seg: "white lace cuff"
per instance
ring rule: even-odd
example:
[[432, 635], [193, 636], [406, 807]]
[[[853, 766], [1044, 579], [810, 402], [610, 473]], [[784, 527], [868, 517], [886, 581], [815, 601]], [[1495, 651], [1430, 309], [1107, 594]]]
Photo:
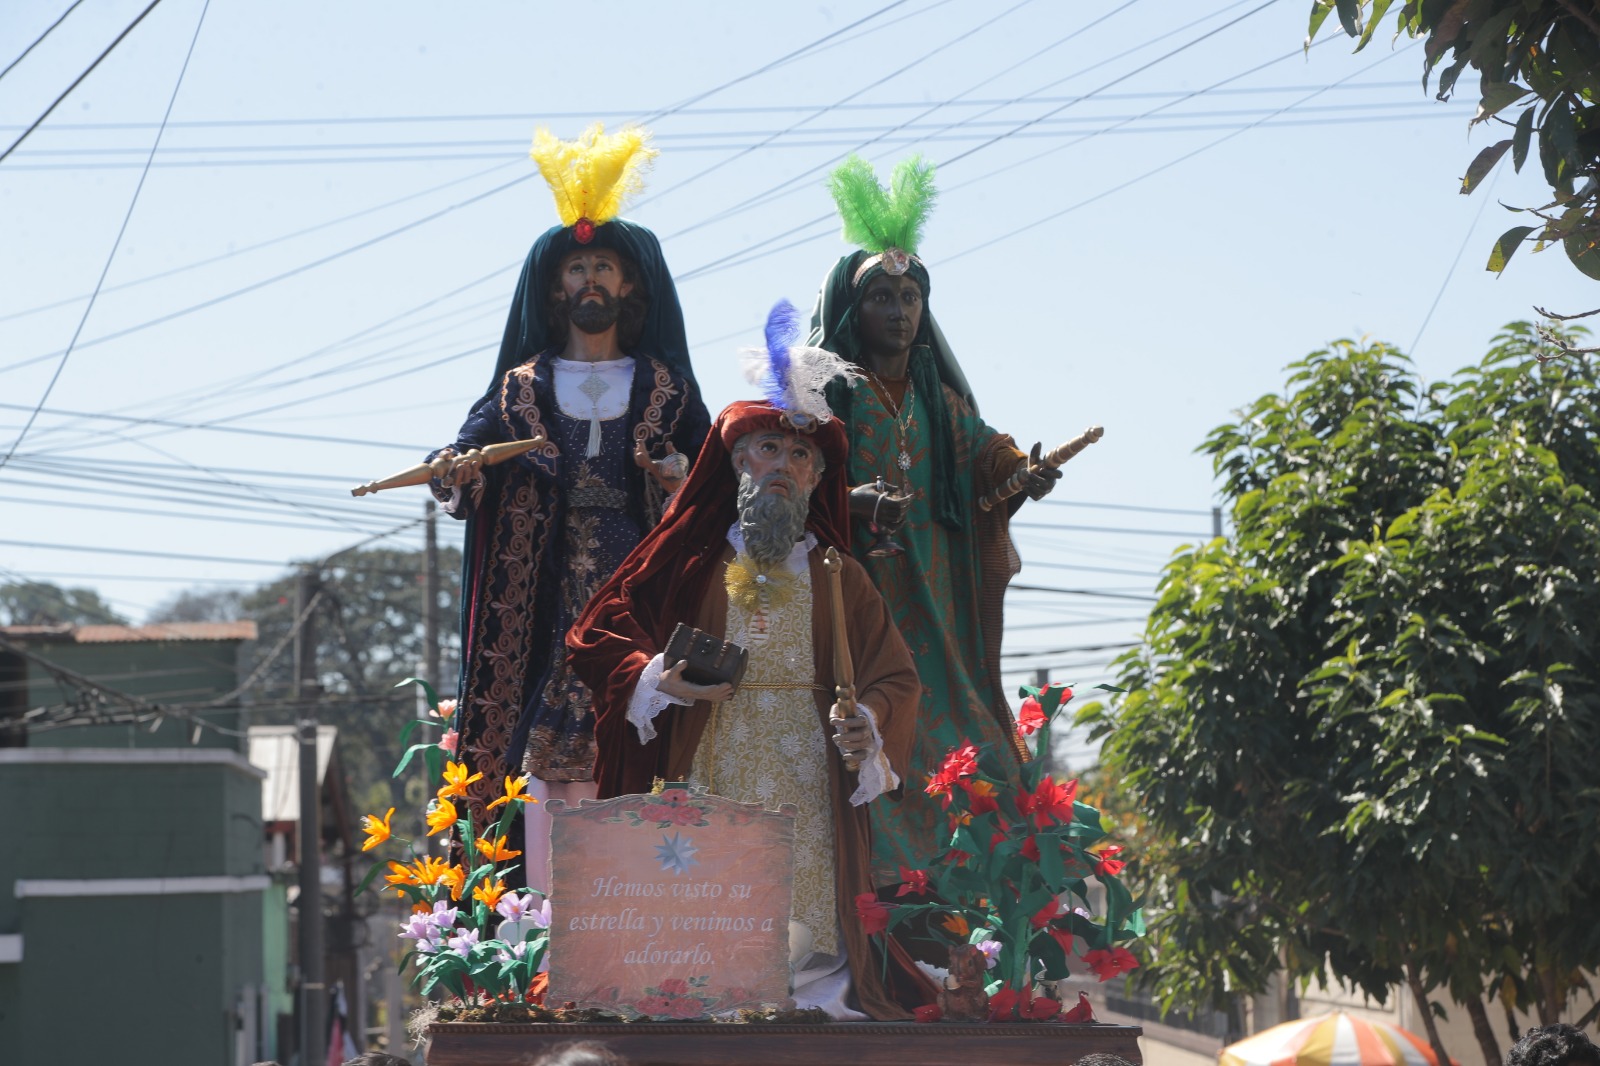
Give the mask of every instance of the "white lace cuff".
[[849, 799], [852, 806], [860, 806], [881, 795], [899, 787], [901, 782], [883, 751], [883, 743], [874, 712], [865, 702], [857, 702], [858, 710], [868, 719], [872, 736], [872, 744], [858, 771], [858, 787]]
[[669, 705], [689, 706], [693, 704], [660, 691], [657, 686], [665, 668], [663, 655], [658, 653], [646, 666], [640, 676], [630, 700], [627, 715], [628, 721], [634, 724], [639, 734], [641, 745], [656, 738], [657, 732], [653, 724], [655, 718]]

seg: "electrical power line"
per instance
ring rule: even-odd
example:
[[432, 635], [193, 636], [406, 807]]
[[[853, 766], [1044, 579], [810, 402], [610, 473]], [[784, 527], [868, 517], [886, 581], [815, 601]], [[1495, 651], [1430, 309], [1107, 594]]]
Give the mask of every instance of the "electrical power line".
[[27, 127], [19, 137], [0, 154], [0, 162], [4, 161], [26, 138], [44, 122], [55, 109], [85, 79], [150, 12], [161, 0], [152, 0], [149, 4], [46, 109], [36, 120]]
[[[98, 294], [123, 239], [149, 172], [149, 166], [159, 147], [168, 120], [187, 71], [210, 1], [204, 0], [200, 15], [162, 118], [162, 126], [157, 132], [121, 224], [96, 284], [67, 348], [60, 353], [61, 358], [34, 409], [0, 461], [0, 470], [3, 470], [25, 438], [56, 385], [92, 311]], [[159, 0], [151, 0], [150, 4], [68, 89], [34, 125], [36, 127], [73, 88], [155, 7]], [[27, 136], [26, 132], [0, 156], [0, 162]]]
[[53, 22], [0, 72], [0, 79], [2, 79], [15, 67], [58, 26], [81, 4], [82, 0], [74, 0], [57, 19]]

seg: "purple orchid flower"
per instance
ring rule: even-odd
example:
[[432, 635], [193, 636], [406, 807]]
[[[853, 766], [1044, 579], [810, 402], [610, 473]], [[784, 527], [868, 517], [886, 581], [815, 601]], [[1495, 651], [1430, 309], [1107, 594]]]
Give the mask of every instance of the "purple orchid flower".
[[478, 943], [480, 933], [475, 929], [462, 930], [457, 936], [450, 938], [448, 942], [449, 948], [465, 958]]

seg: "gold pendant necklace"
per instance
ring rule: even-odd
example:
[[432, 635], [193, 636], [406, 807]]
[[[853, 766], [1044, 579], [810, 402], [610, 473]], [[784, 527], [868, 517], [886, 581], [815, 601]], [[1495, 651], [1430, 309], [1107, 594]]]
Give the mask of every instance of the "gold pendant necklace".
[[874, 371], [866, 370], [868, 376], [876, 386], [876, 392], [893, 421], [897, 448], [896, 465], [903, 474], [909, 471], [912, 461], [908, 446], [908, 440], [914, 421], [914, 382], [908, 378], [906, 392], [901, 403], [896, 405], [886, 384]]

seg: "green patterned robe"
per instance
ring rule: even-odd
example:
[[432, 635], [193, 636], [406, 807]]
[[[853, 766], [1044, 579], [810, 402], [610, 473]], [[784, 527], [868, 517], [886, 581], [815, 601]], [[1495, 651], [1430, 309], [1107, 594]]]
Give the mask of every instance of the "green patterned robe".
[[981, 513], [976, 499], [1012, 475], [1019, 457], [1010, 437], [992, 430], [949, 386], [942, 386], [955, 446], [955, 464], [962, 477], [968, 532], [954, 531], [933, 518], [930, 503], [932, 484], [927, 406], [913, 387], [901, 412], [910, 467], [903, 472], [896, 461], [900, 450], [895, 418], [865, 380], [852, 385], [850, 483], [858, 486], [882, 475], [886, 481], [907, 486], [917, 494], [904, 525], [894, 536], [906, 553], [882, 559], [867, 556], [875, 537], [864, 520], [853, 521], [852, 550], [876, 584], [912, 653], [922, 685], [917, 732], [900, 801], [871, 805], [874, 883], [880, 887], [901, 882], [900, 868], [925, 869], [948, 849], [947, 819], [937, 798], [926, 795], [924, 786], [950, 750], [966, 742], [992, 744], [1013, 774], [1018, 770], [1021, 747], [999, 674], [1003, 592], [1020, 565], [1007, 529], [1007, 507]]

